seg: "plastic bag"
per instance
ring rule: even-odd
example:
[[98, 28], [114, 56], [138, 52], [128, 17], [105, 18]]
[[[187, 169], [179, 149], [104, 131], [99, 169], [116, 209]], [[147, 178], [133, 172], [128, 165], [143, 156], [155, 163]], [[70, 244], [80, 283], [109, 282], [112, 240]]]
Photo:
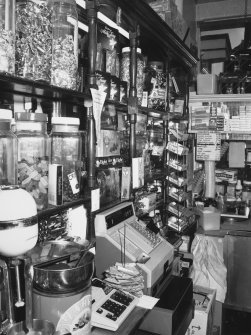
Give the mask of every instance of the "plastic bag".
[[217, 290], [216, 296], [216, 300], [217, 300], [223, 303], [225, 299], [227, 288], [227, 284], [226, 279], [227, 271], [220, 248], [213, 237], [197, 234], [196, 234], [194, 239], [192, 243], [191, 250], [193, 254], [193, 267], [190, 276], [193, 280], [193, 284], [211, 288]]

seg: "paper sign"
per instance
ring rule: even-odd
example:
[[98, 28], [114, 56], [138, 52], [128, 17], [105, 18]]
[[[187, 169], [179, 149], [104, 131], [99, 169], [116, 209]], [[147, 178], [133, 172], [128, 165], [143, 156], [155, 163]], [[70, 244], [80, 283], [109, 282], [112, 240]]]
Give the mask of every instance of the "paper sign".
[[91, 211], [93, 212], [99, 209], [100, 209], [100, 189], [98, 188], [99, 189], [92, 190], [91, 193]]
[[68, 236], [73, 237], [79, 237], [84, 240], [86, 238], [87, 220], [87, 212], [83, 205], [82, 205], [75, 208], [72, 208], [68, 210]]
[[138, 304], [136, 305], [139, 307], [141, 307], [147, 309], [151, 309], [155, 306], [159, 299], [158, 298], [150, 297], [152, 296], [143, 295], [139, 300]]
[[96, 89], [91, 88], [91, 92], [93, 101], [93, 112], [95, 120], [96, 126], [96, 131], [97, 137], [100, 133], [101, 127], [101, 114], [102, 110], [106, 97], [106, 93], [102, 91], [100, 91]]
[[197, 136], [196, 157], [197, 160], [205, 160], [218, 161], [220, 160], [221, 144], [221, 134], [217, 132], [208, 132], [204, 131], [206, 132], [198, 132]]

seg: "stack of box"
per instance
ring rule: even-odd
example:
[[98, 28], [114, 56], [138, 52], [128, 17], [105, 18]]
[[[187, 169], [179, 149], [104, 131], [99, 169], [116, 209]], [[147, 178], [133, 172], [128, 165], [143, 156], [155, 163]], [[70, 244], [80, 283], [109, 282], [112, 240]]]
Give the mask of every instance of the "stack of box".
[[153, 0], [149, 2], [149, 4], [160, 17], [169, 25], [178, 36], [182, 39], [185, 37], [188, 27], [188, 26], [182, 15], [179, 11], [176, 5], [174, 0]]

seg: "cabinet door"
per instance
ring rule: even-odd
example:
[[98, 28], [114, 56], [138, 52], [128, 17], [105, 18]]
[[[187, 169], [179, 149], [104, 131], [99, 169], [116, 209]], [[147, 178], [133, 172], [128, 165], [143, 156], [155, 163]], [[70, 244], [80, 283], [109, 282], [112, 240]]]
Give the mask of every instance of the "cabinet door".
[[251, 311], [251, 284], [250, 280], [251, 276], [251, 267], [250, 263], [251, 257], [251, 232], [239, 233], [235, 232], [234, 235], [226, 235], [224, 242], [224, 253], [225, 263], [227, 267], [227, 294], [225, 303], [230, 306], [234, 308], [242, 310]]

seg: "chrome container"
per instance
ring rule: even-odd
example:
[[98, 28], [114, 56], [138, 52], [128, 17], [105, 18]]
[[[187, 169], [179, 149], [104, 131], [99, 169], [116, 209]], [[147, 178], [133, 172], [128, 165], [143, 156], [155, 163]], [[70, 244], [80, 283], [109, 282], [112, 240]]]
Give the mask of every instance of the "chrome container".
[[[64, 241], [51, 241], [53, 242], [48, 242], [34, 248], [31, 252], [33, 255], [33, 260], [36, 258], [41, 260], [38, 263], [34, 265], [33, 288], [43, 293], [49, 293], [54, 295], [75, 292], [84, 288], [85, 287], [90, 285], [94, 270], [94, 255], [82, 246], [77, 243]], [[48, 254], [44, 257], [40, 255], [47, 253]], [[35, 248], [38, 252], [35, 257]]]
[[45, 320], [37, 319], [33, 319], [32, 322], [32, 329], [27, 330], [25, 323], [26, 322], [20, 322], [16, 323], [12, 326], [10, 328], [7, 333], [7, 335], [53, 335], [55, 331], [55, 327], [52, 322]]

